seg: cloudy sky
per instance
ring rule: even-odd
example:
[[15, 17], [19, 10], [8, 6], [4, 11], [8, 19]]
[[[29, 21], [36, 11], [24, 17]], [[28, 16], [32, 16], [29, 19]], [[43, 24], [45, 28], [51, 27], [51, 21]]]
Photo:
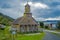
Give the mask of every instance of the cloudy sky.
[[[60, 20], [60, 0], [29, 0], [29, 4], [31, 7], [31, 13], [32, 13], [34, 18], [37, 20]], [[27, 0], [0, 0], [0, 12], [11, 17], [15, 19], [19, 17], [23, 16], [24, 11], [24, 7], [27, 2]]]

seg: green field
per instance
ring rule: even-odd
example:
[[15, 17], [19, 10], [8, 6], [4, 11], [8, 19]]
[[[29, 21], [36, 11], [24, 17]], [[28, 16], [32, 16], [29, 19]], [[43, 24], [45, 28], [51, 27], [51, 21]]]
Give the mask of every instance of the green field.
[[[41, 34], [32, 35], [28, 35], [20, 34], [14, 35], [14, 39], [17, 40], [42, 40], [44, 36], [44, 33], [39, 33]], [[12, 40], [13, 38], [12, 34], [9, 32], [8, 27], [4, 30], [0, 30], [0, 40]]]
[[40, 33], [42, 34], [32, 35], [20, 35], [16, 38], [19, 40], [42, 40], [44, 36], [44, 33]]

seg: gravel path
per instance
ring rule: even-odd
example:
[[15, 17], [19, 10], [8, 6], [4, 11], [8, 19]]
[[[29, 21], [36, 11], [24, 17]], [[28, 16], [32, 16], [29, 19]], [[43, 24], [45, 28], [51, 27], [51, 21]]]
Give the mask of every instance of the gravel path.
[[60, 36], [59, 38], [58, 36], [53, 34], [49, 32], [46, 32], [46, 34], [43, 40], [60, 40]]

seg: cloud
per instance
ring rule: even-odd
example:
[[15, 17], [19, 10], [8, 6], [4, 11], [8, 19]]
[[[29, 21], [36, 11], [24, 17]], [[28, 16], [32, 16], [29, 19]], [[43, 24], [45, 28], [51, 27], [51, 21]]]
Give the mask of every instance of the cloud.
[[35, 3], [34, 6], [38, 8], [42, 8], [45, 9], [48, 8], [46, 9], [50, 8], [45, 4], [39, 3]]
[[[36, 20], [40, 20], [51, 19], [55, 19], [59, 17], [60, 15], [60, 0], [33, 0], [29, 2], [29, 4], [31, 7], [31, 12]], [[23, 16], [23, 14], [25, 10], [24, 11], [24, 7], [26, 4], [26, 0], [0, 0], [0, 12], [2, 12], [4, 14], [16, 19], [17, 18]]]
[[41, 18], [34, 18], [38, 21], [46, 21], [45, 18], [39, 17]]
[[60, 15], [59, 17], [53, 18], [48, 18], [44, 20], [60, 20]]
[[45, 18], [39, 17], [41, 18], [34, 18], [38, 21], [42, 21], [51, 20], [60, 20], [60, 15], [59, 17], [51, 18], [53, 17], [49, 18]]
[[[29, 2], [27, 3], [33, 7], [37, 8], [48, 9], [49, 8], [48, 5], [41, 3], [35, 3]], [[23, 4], [26, 5], [26, 3]]]
[[[6, 1], [2, 1], [2, 3], [0, 0], [1, 3], [0, 8], [0, 12], [2, 12], [2, 13], [11, 17], [15, 19], [19, 17], [21, 17], [24, 12], [24, 7], [20, 4], [20, 0], [16, 1], [18, 0], [13, 0], [15, 1], [11, 0], [7, 1], [7, 0]], [[22, 8], [22, 9], [21, 10], [21, 8]]]

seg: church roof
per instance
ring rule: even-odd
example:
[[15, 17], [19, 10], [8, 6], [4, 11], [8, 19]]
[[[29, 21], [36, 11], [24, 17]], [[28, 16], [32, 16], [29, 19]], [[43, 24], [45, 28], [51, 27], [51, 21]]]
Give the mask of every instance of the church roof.
[[35, 25], [36, 24], [37, 25], [38, 24], [33, 17], [23, 17], [25, 16], [21, 17], [15, 20], [13, 23], [14, 24], [26, 25], [29, 25], [27, 24], [31, 25]]

